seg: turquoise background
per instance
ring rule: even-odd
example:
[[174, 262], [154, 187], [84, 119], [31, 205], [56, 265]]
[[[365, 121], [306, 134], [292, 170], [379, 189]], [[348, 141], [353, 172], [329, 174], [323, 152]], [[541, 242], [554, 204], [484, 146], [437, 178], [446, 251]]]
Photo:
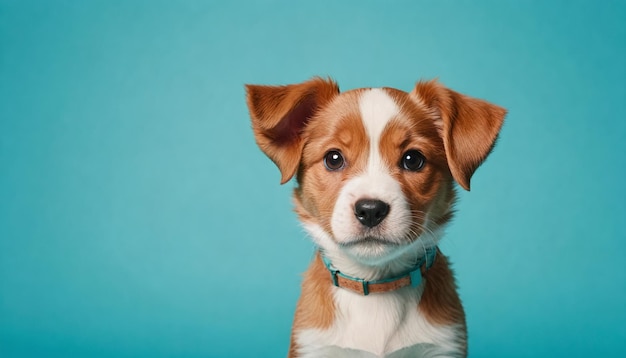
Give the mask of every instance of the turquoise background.
[[471, 193], [462, 193], [457, 215], [441, 245], [454, 263], [468, 319], [470, 353], [474, 357], [626, 357], [626, 47], [626, 5], [624, 1], [319, 1], [297, 2], [121, 1], [1, 1], [0, 6], [0, 357], [278, 357], [286, 355], [293, 311], [299, 292], [300, 276], [314, 251], [291, 210], [292, 183], [279, 187], [279, 170], [255, 147], [242, 91], [244, 83], [281, 84], [302, 81], [314, 75], [333, 76], [343, 89], [384, 85], [409, 91], [419, 78], [437, 78], [458, 91], [493, 101], [510, 110], [495, 152], [473, 178]]

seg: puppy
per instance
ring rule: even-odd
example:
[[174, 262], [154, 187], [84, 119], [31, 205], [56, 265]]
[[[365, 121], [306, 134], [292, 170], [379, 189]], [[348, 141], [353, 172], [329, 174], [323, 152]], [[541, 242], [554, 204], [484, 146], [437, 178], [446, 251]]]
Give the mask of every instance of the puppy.
[[246, 85], [247, 100], [256, 142], [264, 153], [279, 167], [282, 185], [295, 176], [298, 183], [294, 191], [295, 210], [304, 227], [319, 249], [305, 274], [294, 320], [288, 357], [465, 357], [467, 353], [467, 338], [464, 312], [448, 262], [437, 246], [446, 226], [454, 215], [455, 183], [469, 191], [471, 176], [492, 150], [506, 113], [502, 107], [452, 91], [436, 81], [419, 82], [410, 93], [391, 88], [362, 88], [341, 93], [336, 83], [329, 79], [315, 78], [302, 83], [283, 86]]

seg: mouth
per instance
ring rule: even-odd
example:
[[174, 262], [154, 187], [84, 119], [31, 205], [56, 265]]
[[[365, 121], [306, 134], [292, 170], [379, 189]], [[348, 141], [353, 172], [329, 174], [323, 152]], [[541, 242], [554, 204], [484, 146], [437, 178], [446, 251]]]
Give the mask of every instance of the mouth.
[[400, 246], [400, 244], [395, 242], [380, 238], [376, 237], [371, 237], [367, 237], [361, 238], [355, 240], [351, 240], [346, 242], [339, 243], [339, 246], [346, 248], [357, 246], [380, 246], [378, 245], [387, 246]]

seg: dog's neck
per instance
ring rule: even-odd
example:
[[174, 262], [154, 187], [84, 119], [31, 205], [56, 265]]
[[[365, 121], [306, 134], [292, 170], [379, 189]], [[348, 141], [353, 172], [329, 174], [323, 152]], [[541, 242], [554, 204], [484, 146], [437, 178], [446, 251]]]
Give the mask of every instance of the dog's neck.
[[380, 280], [396, 276], [411, 271], [418, 263], [423, 262], [429, 251], [436, 249], [438, 243], [443, 233], [443, 229], [429, 230], [428, 233], [424, 233], [417, 238], [410, 244], [405, 247], [402, 251], [382, 262], [364, 263], [350, 256], [343, 251], [322, 228], [317, 225], [312, 225], [304, 223], [304, 226], [306, 230], [320, 249], [326, 260], [331, 263], [334, 268], [346, 275], [370, 281], [375, 280]]
[[334, 286], [350, 290], [366, 296], [370, 293], [381, 293], [393, 291], [409, 286], [414, 287], [418, 287], [422, 281], [422, 274], [428, 270], [434, 264], [438, 251], [437, 247], [426, 249], [424, 255], [408, 270], [400, 274], [377, 280], [368, 280], [344, 274], [340, 270], [336, 269], [323, 253], [320, 255], [331, 276]]

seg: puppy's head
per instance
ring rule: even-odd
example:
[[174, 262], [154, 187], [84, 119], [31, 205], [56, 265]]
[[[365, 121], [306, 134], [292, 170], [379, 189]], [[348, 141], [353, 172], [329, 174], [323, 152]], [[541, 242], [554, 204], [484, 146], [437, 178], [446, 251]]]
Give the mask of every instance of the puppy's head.
[[434, 233], [451, 218], [454, 195], [453, 180], [468, 191], [473, 173], [491, 151], [506, 113], [504, 109], [481, 100], [468, 97], [448, 89], [435, 81], [421, 82], [409, 93], [390, 88], [364, 88], [341, 93], [334, 81], [317, 78], [303, 83], [284, 86], [267, 86], [247, 85], [247, 100], [257, 143], [279, 168], [283, 184], [296, 175], [298, 184], [294, 195], [298, 215], [315, 240], [326, 250], [338, 250], [363, 263], [379, 264], [392, 260], [413, 247], [434, 246], [438, 238]]

